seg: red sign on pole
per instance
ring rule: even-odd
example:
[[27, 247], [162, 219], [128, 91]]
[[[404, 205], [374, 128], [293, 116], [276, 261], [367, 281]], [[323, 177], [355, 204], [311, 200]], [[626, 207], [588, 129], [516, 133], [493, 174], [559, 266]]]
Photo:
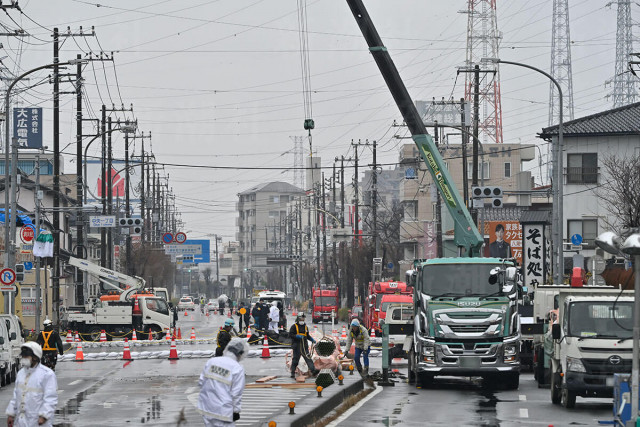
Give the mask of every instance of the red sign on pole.
[[175, 242], [181, 244], [183, 244], [187, 239], [186, 233], [180, 232], [175, 235]]
[[33, 227], [33, 226], [26, 225], [21, 227], [20, 232], [20, 236], [23, 243], [27, 243], [32, 242], [35, 236], [35, 231]]

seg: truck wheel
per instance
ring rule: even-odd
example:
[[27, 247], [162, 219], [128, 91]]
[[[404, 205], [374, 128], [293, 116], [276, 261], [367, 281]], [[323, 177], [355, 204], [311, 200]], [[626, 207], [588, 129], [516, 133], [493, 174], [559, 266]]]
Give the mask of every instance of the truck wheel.
[[575, 407], [576, 399], [576, 393], [567, 389], [565, 386], [561, 391], [561, 405], [567, 409], [571, 409]]
[[411, 384], [415, 384], [416, 382], [416, 374], [414, 371], [414, 366], [415, 362], [414, 359], [415, 355], [413, 349], [409, 351], [408, 360], [408, 383]]
[[551, 400], [553, 404], [560, 404], [561, 396], [561, 394], [560, 383], [561, 385], [559, 373], [552, 373], [551, 376], [551, 387], [550, 385], [551, 393]]
[[514, 390], [518, 389], [519, 385], [519, 374], [520, 373], [516, 372], [515, 373], [511, 373], [505, 374], [504, 379], [505, 390]]

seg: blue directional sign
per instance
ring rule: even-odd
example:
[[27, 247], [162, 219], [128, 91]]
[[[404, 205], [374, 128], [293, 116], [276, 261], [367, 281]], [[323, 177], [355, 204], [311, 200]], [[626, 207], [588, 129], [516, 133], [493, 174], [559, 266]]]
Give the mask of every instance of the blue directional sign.
[[575, 234], [571, 236], [571, 241], [574, 246], [578, 246], [582, 244], [583, 240], [582, 236], [579, 234]]
[[42, 148], [42, 108], [38, 107], [28, 107], [26, 108], [15, 108], [13, 111], [13, 122], [14, 138], [17, 138], [18, 147], [23, 148]]
[[180, 246], [188, 246], [188, 245], [201, 247], [200, 253], [193, 254], [193, 259], [183, 259], [183, 264], [186, 263], [200, 264], [201, 263], [211, 263], [210, 254], [210, 240], [187, 240]]

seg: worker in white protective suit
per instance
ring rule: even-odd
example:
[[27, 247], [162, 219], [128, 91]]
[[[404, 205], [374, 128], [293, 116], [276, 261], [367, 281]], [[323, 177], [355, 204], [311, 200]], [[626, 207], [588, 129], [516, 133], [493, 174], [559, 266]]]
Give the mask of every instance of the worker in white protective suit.
[[26, 342], [21, 346], [20, 363], [22, 367], [17, 375], [13, 396], [6, 410], [8, 427], [18, 427], [53, 426], [53, 420], [58, 400], [57, 393], [57, 382], [55, 374], [52, 370], [40, 363], [43, 352], [41, 346], [35, 342]]
[[269, 315], [270, 320], [269, 325], [269, 330], [278, 331], [278, 327], [279, 321], [280, 311], [275, 300], [271, 304]]
[[197, 404], [198, 410], [203, 416], [205, 427], [235, 427], [235, 423], [240, 417], [242, 395], [245, 385], [245, 370], [239, 362], [249, 353], [249, 346], [246, 340], [238, 338], [233, 338], [226, 347], [222, 357], [215, 357], [208, 360], [199, 378], [199, 384], [201, 388]]

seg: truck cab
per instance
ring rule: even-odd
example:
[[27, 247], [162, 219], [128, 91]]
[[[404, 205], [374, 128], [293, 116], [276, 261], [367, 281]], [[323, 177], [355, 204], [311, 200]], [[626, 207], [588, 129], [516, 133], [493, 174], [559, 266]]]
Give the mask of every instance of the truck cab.
[[559, 322], [551, 325], [551, 332], [553, 343], [551, 356], [551, 402], [570, 408], [575, 407], [576, 397], [596, 397], [611, 398], [613, 394], [613, 373], [631, 373], [632, 358], [633, 292], [596, 287], [582, 287], [559, 292], [558, 297]]
[[331, 322], [332, 318], [337, 319], [339, 304], [338, 287], [333, 284], [321, 284], [320, 286], [313, 289], [312, 323], [327, 322]]

